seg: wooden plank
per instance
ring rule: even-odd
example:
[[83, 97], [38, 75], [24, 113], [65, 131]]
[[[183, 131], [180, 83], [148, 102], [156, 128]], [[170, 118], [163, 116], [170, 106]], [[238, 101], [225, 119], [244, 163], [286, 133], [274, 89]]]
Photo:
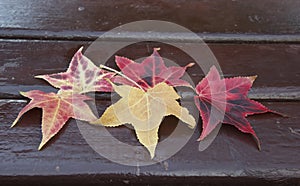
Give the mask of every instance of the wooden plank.
[[[217, 59], [225, 76], [236, 76], [259, 75], [255, 83], [253, 91], [250, 96], [257, 99], [300, 99], [299, 89], [300, 85], [299, 62], [300, 46], [296, 44], [208, 44]], [[0, 92], [0, 97], [7, 98], [20, 98], [18, 91], [27, 91], [33, 89], [38, 89], [46, 91], [55, 91], [55, 89], [51, 88], [45, 81], [33, 78], [36, 75], [54, 73], [65, 71], [72, 56], [81, 45], [87, 47], [91, 42], [73, 41], [41, 41], [19, 40], [1, 40], [0, 45], [0, 83], [1, 87]], [[178, 49], [167, 44], [148, 42], [144, 42], [129, 46], [116, 52], [116, 55], [125, 56], [134, 59], [138, 59], [150, 55], [153, 47], [160, 47], [162, 56], [171, 60], [182, 66], [190, 62], [195, 62], [192, 58]], [[189, 74], [196, 84], [204, 75], [200, 68], [196, 66], [188, 70]], [[114, 55], [108, 60], [107, 64], [115, 68], [114, 63]]]
[[44, 34], [44, 37], [49, 37], [48, 33], [53, 33], [58, 32], [60, 36], [67, 38], [74, 37], [78, 34], [86, 33], [100, 31], [105, 31], [126, 23], [142, 20], [162, 20], [176, 23], [198, 33], [232, 33], [236, 34], [245, 33], [272, 34], [299, 34], [300, 30], [299, 12], [300, 4], [299, 0], [266, 0], [262, 1], [258, 0], [228, 1], [229, 0], [207, 1], [198, 1], [194, 0], [190, 1], [183, 0], [145, 1], [126, 0], [122, 1], [107, 1], [103, 0], [91, 1], [84, 1], [76, 0], [65, 2], [58, 0], [46, 0], [42, 2], [38, 0], [4, 0], [0, 2], [0, 25], [2, 30], [6, 30], [8, 32], [2, 32], [2, 37], [9, 36], [11, 30], [21, 30], [25, 36], [32, 31], [42, 31], [40, 35]]
[[[205, 151], [199, 152], [197, 139], [200, 131], [196, 130], [188, 143], [176, 154], [166, 161], [149, 166], [127, 166], [114, 163], [97, 154], [86, 142], [81, 135], [74, 121], [69, 122], [57, 136], [41, 151], [36, 150], [41, 139], [40, 124], [41, 111], [37, 109], [27, 112], [15, 128], [9, 129], [18, 112], [26, 103], [21, 100], [0, 100], [0, 139], [5, 139], [0, 141], [0, 177], [1, 183], [24, 183], [36, 181], [42, 184], [48, 183], [51, 177], [51, 184], [68, 183], [77, 180], [87, 184], [109, 182], [116, 183], [139, 182], [157, 183], [159, 179], [170, 184], [175, 182], [197, 184], [202, 183], [219, 184], [223, 181], [236, 185], [241, 184], [250, 185], [250, 183], [272, 184], [279, 183], [283, 185], [294, 184], [299, 184], [300, 172], [300, 160], [298, 156], [300, 152], [299, 140], [300, 136], [298, 123], [300, 118], [298, 112], [300, 108], [299, 102], [262, 102], [269, 108], [289, 115], [288, 118], [277, 116], [273, 114], [265, 114], [248, 117], [262, 143], [262, 150], [258, 151], [255, 143], [251, 136], [240, 132], [231, 126], [223, 126], [215, 140]], [[111, 134], [118, 139], [130, 144], [138, 145], [135, 135], [129, 128], [123, 127], [109, 129]], [[160, 129], [160, 138], [163, 139], [172, 133], [174, 119], [170, 118], [165, 120]], [[97, 101], [99, 113], [103, 111], [108, 105], [110, 101]], [[112, 143], [103, 144], [103, 151], [112, 149]], [[130, 152], [124, 152], [120, 149], [119, 153], [125, 155]], [[105, 137], [97, 137], [100, 139], [105, 140]], [[65, 181], [61, 181], [61, 175]]]
[[[176, 186], [185, 185], [202, 185], [213, 186], [222, 185], [241, 186], [239, 185], [248, 186], [257, 185], [257, 184], [266, 186], [281, 185], [288, 185], [286, 186], [293, 185], [298, 186], [298, 179], [285, 179], [274, 181], [266, 179], [259, 178], [239, 177], [240, 178], [232, 177], [221, 178], [219, 177], [196, 177], [192, 176], [186, 177], [156, 176], [149, 176], [145, 175], [136, 177], [132, 175], [111, 175], [113, 174], [105, 175], [100, 175], [92, 174], [90, 175], [79, 175], [71, 176], [73, 175], [63, 176], [43, 176], [39, 177], [31, 176], [21, 176], [15, 177], [11, 176], [9, 177], [1, 178], [1, 183], [8, 186], [15, 185], [24, 185], [24, 183], [29, 184], [34, 186], [39, 185], [44, 185], [48, 186], [57, 185], [73, 185], [74, 183], [84, 185], [114, 185], [118, 186], [123, 185], [156, 185]], [[51, 183], [48, 181], [51, 180]]]
[[[76, 0], [64, 2], [59, 0], [1, 0], [0, 5], [0, 160], [0, 183], [4, 185], [55, 185], [80, 183], [87, 185], [112, 184], [117, 185], [140, 184], [158, 185], [164, 183], [164, 185], [251, 185], [255, 184], [270, 185], [300, 185], [300, 144], [299, 112], [300, 88], [299, 58], [300, 50], [300, 24], [299, 17], [300, 1], [294, 0], [252, 0], [185, 1], [181, 0], [139, 1], [130, 0], [118, 1], [90, 0], [84, 1]], [[57, 91], [45, 82], [34, 78], [35, 75], [60, 72], [66, 70], [71, 57], [80, 46], [88, 47], [98, 36], [115, 27], [129, 22], [150, 19], [174, 22], [191, 30], [210, 43], [209, 46], [218, 60], [225, 77], [253, 75], [259, 75], [249, 96], [255, 99], [260, 99], [271, 109], [285, 114], [290, 117], [282, 117], [272, 114], [255, 115], [248, 118], [262, 143], [262, 151], [258, 151], [251, 135], [243, 134], [233, 127], [224, 125], [213, 143], [204, 151], [199, 151], [199, 143], [195, 141], [200, 135], [201, 122], [186, 145], [177, 153], [168, 159], [149, 166], [128, 166], [112, 162], [94, 151], [80, 131], [82, 125], [89, 126], [85, 123], [78, 123], [72, 119], [62, 130], [41, 152], [37, 150], [41, 138], [40, 119], [42, 110], [36, 109], [28, 112], [13, 130], [9, 128], [18, 113], [28, 100], [22, 99], [18, 92], [36, 89], [47, 91]], [[190, 62], [194, 62], [192, 58], [178, 49], [166, 44], [151, 42], [141, 42], [119, 50], [115, 54], [135, 59], [150, 55], [153, 47], [160, 47], [162, 56], [171, 60], [182, 66]], [[159, 38], [163, 41], [174, 41], [189, 42], [193, 41], [187, 33], [139, 33], [134, 31], [104, 38], [109, 41], [127, 40], [132, 38], [150, 41]], [[128, 160], [138, 161], [134, 158], [143, 158], [144, 154], [128, 152], [112, 143], [106, 137], [96, 132], [89, 135], [97, 144], [101, 142], [100, 150], [110, 153], [111, 157], [116, 154], [120, 154]], [[124, 126], [108, 129], [109, 133], [117, 139], [130, 145], [141, 147], [133, 131]], [[166, 117], [159, 131], [160, 141], [164, 140], [174, 131], [177, 121], [175, 117]], [[110, 94], [96, 94], [98, 112], [102, 113], [109, 104]], [[200, 68], [196, 67], [187, 70], [195, 83], [205, 76]], [[181, 102], [193, 106], [189, 99], [193, 96], [193, 92], [180, 92], [185, 99]], [[106, 63], [114, 69], [114, 55]], [[158, 152], [155, 161], [161, 158]], [[179, 135], [174, 141], [180, 140]], [[96, 126], [92, 131], [98, 131]]]
[[[167, 186], [194, 185], [202, 185], [213, 186], [222, 185], [241, 186], [239, 185], [248, 186], [257, 185], [257, 184], [266, 186], [281, 185], [293, 185], [298, 186], [298, 180], [294, 179], [271, 181], [267, 179], [256, 178], [242, 177], [236, 178], [228, 177], [224, 178], [216, 177], [184, 177], [158, 176], [145, 176], [145, 175], [136, 177], [132, 175], [98, 175], [92, 174], [90, 175], [61, 176], [53, 176], [33, 177], [29, 176], [7, 177], [5, 179], [1, 179], [2, 183], [9, 186], [12, 185], [24, 185], [24, 183], [32, 185], [56, 185], [73, 185], [74, 183], [78, 184], [87, 185], [114, 185], [118, 186], [123, 185], [144, 185], [146, 184], [150, 186], [153, 185], [160, 185], [162, 184]], [[48, 181], [51, 180], [51, 183]]]

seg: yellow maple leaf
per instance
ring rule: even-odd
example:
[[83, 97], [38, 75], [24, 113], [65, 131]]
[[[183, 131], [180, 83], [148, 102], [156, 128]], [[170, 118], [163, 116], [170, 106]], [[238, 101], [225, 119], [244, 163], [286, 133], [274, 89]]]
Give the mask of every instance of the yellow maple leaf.
[[170, 86], [165, 83], [160, 83], [145, 91], [138, 88], [127, 85], [122, 85], [118, 86], [113, 84], [114, 89], [122, 98], [114, 104], [107, 108], [101, 117], [92, 124], [101, 124], [108, 127], [113, 127], [128, 123], [134, 127], [138, 140], [149, 150], [152, 159], [154, 157], [155, 151], [158, 141], [158, 132], [160, 124], [164, 117], [165, 116], [173, 115], [189, 125], [189, 127], [194, 128], [196, 124], [195, 120], [192, 115], [190, 115], [187, 109], [181, 106], [176, 100], [180, 98], [172, 86]]

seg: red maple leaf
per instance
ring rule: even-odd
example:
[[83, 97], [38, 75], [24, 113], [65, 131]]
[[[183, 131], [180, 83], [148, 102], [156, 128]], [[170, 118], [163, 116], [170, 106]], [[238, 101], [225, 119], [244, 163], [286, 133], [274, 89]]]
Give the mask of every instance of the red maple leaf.
[[56, 134], [58, 133], [60, 129], [64, 126], [67, 121], [71, 118], [87, 121], [93, 121], [97, 119], [89, 107], [84, 101], [92, 99], [84, 95], [78, 94], [67, 94], [65, 93], [63, 94], [47, 93], [37, 90], [33, 90], [28, 92], [21, 92], [22, 95], [31, 99], [31, 101], [21, 110], [16, 119], [12, 125], [12, 128], [16, 124], [23, 114], [35, 107], [41, 108], [43, 109], [42, 122], [42, 134], [43, 136], [39, 148], [40, 149]]
[[[142, 63], [137, 63], [129, 59], [124, 57], [116, 56], [116, 63], [124, 75], [125, 75], [134, 81], [141, 86], [145, 90], [152, 88], [159, 83], [165, 82], [167, 84], [174, 87], [179, 86], [185, 86], [192, 87], [187, 81], [180, 79], [184, 74], [187, 68], [193, 66], [195, 63], [190, 63], [184, 67], [175, 67], [177, 66], [166, 67], [164, 63], [163, 59], [158, 52], [159, 48], [155, 48], [151, 56], [148, 57], [143, 60]], [[124, 78], [120, 77], [116, 77], [114, 81], [115, 82], [129, 85], [134, 86], [136, 85]]]
[[218, 71], [214, 65], [204, 79], [196, 86], [196, 90], [197, 96], [195, 96], [195, 101], [196, 105], [200, 112], [203, 122], [203, 130], [199, 140], [203, 139], [218, 125], [222, 123], [229, 124], [234, 126], [244, 133], [248, 133], [252, 134], [255, 138], [257, 142], [258, 147], [260, 150], [260, 143], [258, 138], [255, 132], [245, 117], [252, 114], [270, 112], [270, 110], [261, 104], [255, 101], [251, 100], [247, 97], [248, 92], [251, 87], [254, 80], [255, 80], [256, 76], [247, 77], [243, 77], [225, 78], [221, 79]]
[[71, 91], [74, 93], [81, 93], [92, 92], [96, 91], [111, 92], [112, 88], [111, 84], [106, 79], [111, 79], [114, 75], [114, 73], [107, 72], [101, 69], [94, 65], [92, 61], [82, 54], [82, 46], [74, 55], [72, 59], [66, 72], [59, 73], [47, 75], [40, 75], [35, 78], [41, 78], [49, 82], [53, 86], [63, 91]]

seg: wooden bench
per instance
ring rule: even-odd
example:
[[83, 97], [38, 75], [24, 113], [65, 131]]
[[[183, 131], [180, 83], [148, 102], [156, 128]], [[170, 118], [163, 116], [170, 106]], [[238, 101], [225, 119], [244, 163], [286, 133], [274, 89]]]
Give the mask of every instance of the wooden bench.
[[[300, 11], [300, 0], [259, 0], [180, 1], [157, 1], [141, 2], [133, 0], [115, 1], [85, 1], [75, 0], [71, 1], [47, 0], [43, 1], [33, 0], [8, 0], [0, 2], [0, 137], [0, 183], [4, 185], [22, 185], [26, 184], [43, 185], [54, 185], [79, 183], [88, 185], [105, 184], [158, 184], [175, 185], [179, 184], [198, 185], [250, 185], [254, 184], [271, 185], [300, 185], [300, 113]], [[205, 151], [199, 152], [196, 140], [200, 133], [199, 128], [183, 149], [166, 161], [149, 166], [134, 167], [121, 165], [110, 161], [96, 153], [86, 142], [81, 135], [74, 120], [70, 121], [56, 137], [41, 151], [37, 150], [41, 135], [40, 126], [41, 110], [35, 109], [27, 113], [14, 129], [9, 128], [18, 113], [28, 100], [21, 96], [18, 92], [36, 89], [46, 91], [55, 91], [45, 81], [34, 79], [35, 75], [60, 72], [66, 69], [72, 56], [81, 45], [88, 47], [99, 35], [115, 27], [129, 22], [150, 19], [168, 21], [184, 26], [203, 37], [218, 60], [225, 76], [259, 75], [249, 95], [252, 98], [258, 100], [271, 109], [286, 114], [287, 118], [274, 115], [270, 113], [248, 117], [262, 143], [262, 150], [258, 151], [250, 135], [243, 134], [231, 126], [223, 126], [215, 140]], [[120, 50], [116, 54], [136, 58], [149, 55], [152, 47], [158, 47], [157, 43], [143, 42]], [[177, 56], [170, 52], [167, 45], [161, 45], [161, 55], [182, 64], [192, 59], [182, 53]], [[130, 141], [137, 141], [134, 133], [128, 135], [127, 128], [122, 127], [114, 129], [117, 137]], [[194, 81], [199, 80], [204, 76], [202, 72], [190, 69]], [[166, 137], [172, 129], [164, 123], [159, 136]], [[104, 110], [110, 101], [101, 99], [105, 104], [99, 105], [99, 110]], [[113, 63], [113, 55], [109, 61]]]

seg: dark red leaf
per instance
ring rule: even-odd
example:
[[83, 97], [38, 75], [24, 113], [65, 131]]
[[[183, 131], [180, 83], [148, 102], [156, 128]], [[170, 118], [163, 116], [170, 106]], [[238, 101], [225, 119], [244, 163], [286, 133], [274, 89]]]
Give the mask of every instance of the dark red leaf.
[[251, 100], [247, 97], [248, 92], [252, 85], [252, 84], [256, 77], [255, 76], [247, 77], [221, 78], [219, 72], [214, 65], [210, 70], [206, 77], [196, 86], [196, 90], [197, 96], [195, 96], [195, 102], [200, 112], [203, 122], [203, 130], [199, 140], [203, 139], [218, 125], [222, 123], [229, 124], [234, 126], [244, 133], [248, 133], [252, 134], [255, 138], [257, 142], [259, 149], [260, 147], [260, 143], [258, 138], [255, 132], [245, 117], [252, 114], [270, 112], [270, 110], [261, 104], [255, 101]]
[[[170, 67], [166, 67], [164, 63], [163, 58], [159, 55], [157, 47], [153, 52], [153, 54], [142, 61], [142, 63], [137, 63], [127, 58], [123, 57], [116, 56], [116, 63], [124, 75], [125, 75], [137, 83], [146, 90], [153, 87], [159, 83], [164, 82], [174, 87], [179, 86], [185, 86], [192, 87], [187, 81], [180, 79], [184, 74], [187, 68], [192, 66], [195, 64], [191, 63], [183, 67], [178, 67], [174, 66]], [[135, 86], [133, 83], [121, 77], [116, 77], [115, 82], [128, 85]]]

